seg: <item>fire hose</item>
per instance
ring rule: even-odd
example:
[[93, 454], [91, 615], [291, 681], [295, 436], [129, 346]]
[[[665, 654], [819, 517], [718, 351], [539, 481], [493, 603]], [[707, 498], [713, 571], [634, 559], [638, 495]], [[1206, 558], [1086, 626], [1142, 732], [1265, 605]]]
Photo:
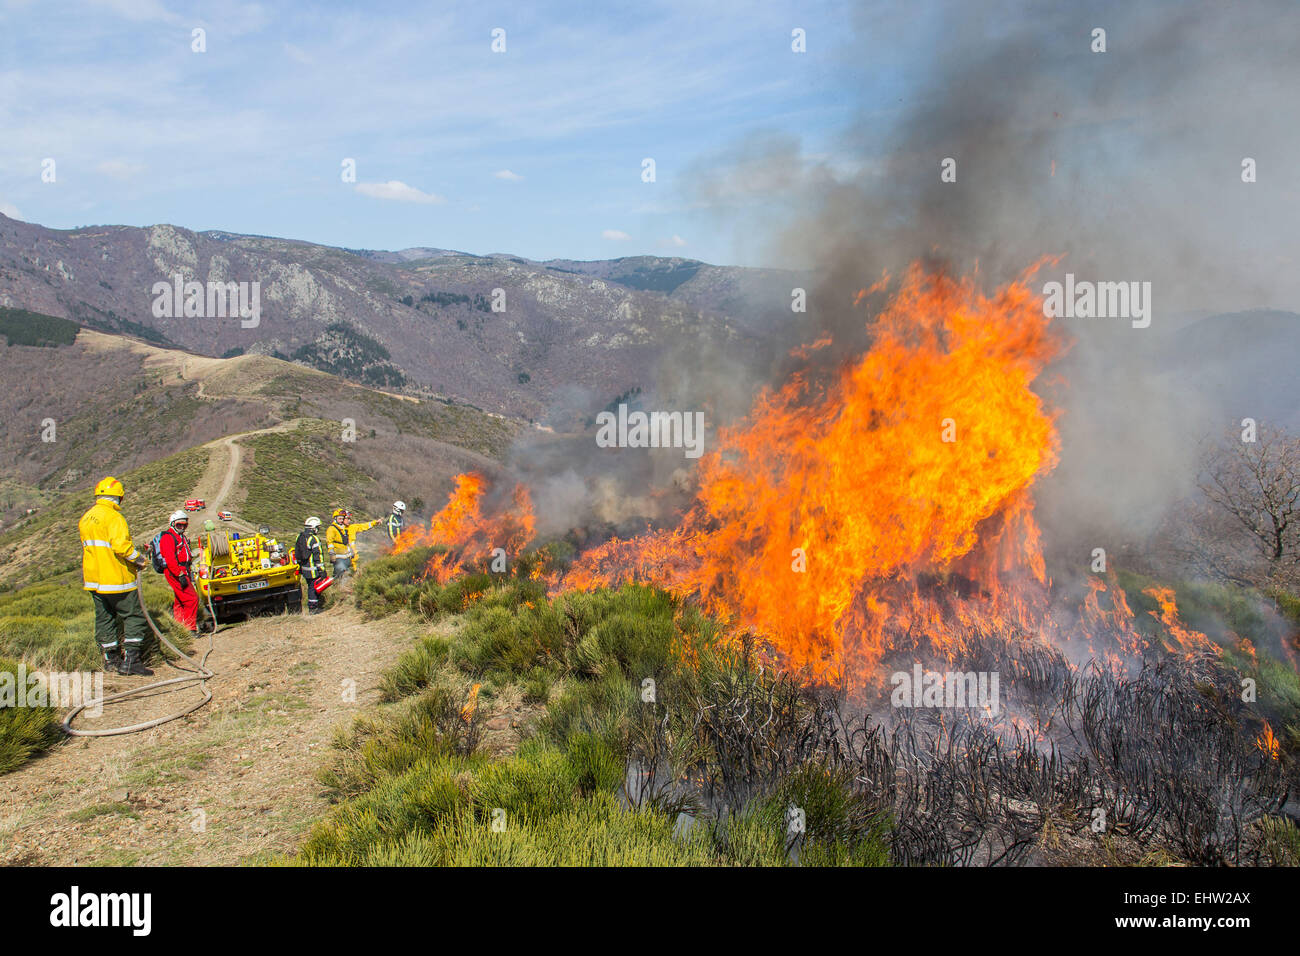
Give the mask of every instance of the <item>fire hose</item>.
[[[213, 696], [205, 682], [217, 675], [206, 666], [206, 661], [213, 649], [216, 630], [216, 618], [210, 595], [207, 595], [207, 604], [212, 623], [208, 648], [198, 660], [191, 658], [172, 643], [158, 627], [150, 615], [139, 584], [140, 574], [138, 569], [135, 577], [142, 611], [149, 626], [159, 641], [193, 667], [177, 665], [168, 660], [168, 665], [180, 670], [191, 671], [191, 675], [156, 681], [127, 690], [87, 701], [69, 711], [62, 721], [62, 729], [71, 736], [96, 737], [128, 734], [152, 728], [190, 714], [211, 701]], [[84, 710], [122, 701], [167, 687], [167, 693], [195, 684], [202, 690], [203, 698], [184, 709], [164, 716], [117, 728], [86, 730], [75, 729], [70, 724]]]

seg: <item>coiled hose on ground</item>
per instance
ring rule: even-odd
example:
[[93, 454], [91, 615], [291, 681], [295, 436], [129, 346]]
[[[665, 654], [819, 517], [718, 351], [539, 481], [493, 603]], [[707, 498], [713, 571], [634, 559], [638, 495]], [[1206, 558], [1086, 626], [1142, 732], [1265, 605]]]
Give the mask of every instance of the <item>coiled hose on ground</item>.
[[[191, 658], [174, 645], [156, 625], [148, 611], [137, 570], [136, 580], [142, 611], [149, 626], [160, 642], [193, 667], [186, 667], [167, 661], [168, 665], [180, 670], [192, 671], [191, 675], [152, 682], [124, 691], [87, 701], [69, 711], [62, 721], [62, 729], [71, 736], [98, 737], [128, 734], [152, 728], [190, 714], [211, 701], [213, 695], [206, 685], [207, 680], [216, 677], [215, 673], [206, 667], [206, 661], [213, 649], [216, 630], [216, 618], [210, 595], [207, 596], [207, 604], [213, 627], [209, 634], [209, 647], [198, 660]], [[87, 730], [72, 728], [71, 723], [83, 710], [134, 698], [165, 687], [171, 688], [167, 693], [196, 683], [204, 695], [201, 700], [175, 713], [130, 725], [114, 728]]]

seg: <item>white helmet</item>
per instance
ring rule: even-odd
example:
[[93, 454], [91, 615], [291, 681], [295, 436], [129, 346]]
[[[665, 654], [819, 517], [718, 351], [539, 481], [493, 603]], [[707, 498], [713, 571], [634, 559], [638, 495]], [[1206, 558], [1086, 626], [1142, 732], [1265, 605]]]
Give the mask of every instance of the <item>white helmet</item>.
[[393, 503], [393, 508], [395, 512], [402, 512], [406, 510], [406, 506], [404, 502], [399, 500]]
[[305, 527], [312, 529], [318, 529], [321, 523], [321, 518], [314, 516], [306, 518]]
[[182, 521], [188, 524], [188, 516], [186, 512], [182, 510], [176, 510], [170, 516], [169, 521], [169, 525], [173, 525], [180, 521]]

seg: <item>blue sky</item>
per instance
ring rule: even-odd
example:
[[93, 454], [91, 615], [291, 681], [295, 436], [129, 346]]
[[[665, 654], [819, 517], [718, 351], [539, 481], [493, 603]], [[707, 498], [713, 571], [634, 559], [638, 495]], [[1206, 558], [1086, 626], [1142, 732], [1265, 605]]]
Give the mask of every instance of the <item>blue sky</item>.
[[[701, 194], [700, 181], [726, 182], [742, 142], [784, 142], [797, 163], [837, 169], [843, 131], [859, 117], [865, 85], [887, 102], [898, 77], [885, 42], [865, 62], [850, 7], [840, 3], [671, 2], [661, 3], [222, 3], [179, 0], [0, 0], [0, 211], [55, 228], [107, 223], [175, 225], [297, 238], [340, 246], [394, 249], [421, 246], [585, 259], [641, 254], [680, 255], [722, 263], [763, 264], [770, 251], [736, 224], [735, 204], [780, 203], [780, 190]], [[791, 30], [806, 29], [808, 53], [791, 52]], [[343, 159], [356, 159], [357, 184], [340, 181]], [[57, 182], [41, 182], [41, 161], [55, 158]], [[656, 160], [657, 182], [640, 181], [644, 157]], [[193, 28], [206, 30], [206, 53], [191, 51]], [[491, 52], [492, 32], [506, 30], [506, 53]]]

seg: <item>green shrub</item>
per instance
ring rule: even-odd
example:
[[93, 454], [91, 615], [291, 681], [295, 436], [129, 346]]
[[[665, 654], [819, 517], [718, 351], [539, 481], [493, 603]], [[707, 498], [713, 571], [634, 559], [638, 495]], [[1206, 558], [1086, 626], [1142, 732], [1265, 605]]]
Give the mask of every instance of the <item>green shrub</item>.
[[333, 760], [318, 775], [332, 797], [339, 798], [355, 795], [374, 788], [383, 780], [403, 773], [421, 762], [440, 755], [472, 754], [477, 742], [477, 720], [464, 717], [470, 689], [445, 682], [427, 688], [417, 697], [406, 700], [394, 711], [356, 718], [350, 727], [335, 733]]
[[458, 635], [456, 659], [459, 667], [477, 676], [490, 676], [500, 681], [512, 681], [530, 673], [537, 666], [547, 667], [555, 665], [555, 655], [562, 641], [558, 616], [549, 608], [527, 608], [514, 612], [504, 607], [486, 604], [472, 609]]
[[584, 733], [594, 733], [611, 742], [625, 740], [629, 732], [633, 710], [641, 706], [637, 687], [621, 675], [608, 674], [599, 679], [580, 681], [569, 679], [562, 684], [560, 692], [551, 702], [541, 724], [542, 730], [548, 733], [552, 740], [563, 741]]
[[[0, 651], [6, 655], [25, 659], [30, 666], [64, 671], [87, 670], [97, 667], [100, 658], [93, 641], [93, 620], [88, 612], [71, 620], [45, 616], [0, 616]], [[80, 626], [88, 626], [89, 634], [80, 633]]]
[[[61, 727], [61, 712], [54, 707], [5, 706], [0, 708], [0, 774], [7, 773], [24, 763], [34, 755], [44, 751], [64, 737]], [[0, 680], [13, 681], [15, 689], [18, 676], [19, 663], [11, 659], [0, 658], [0, 675], [9, 674], [8, 679], [0, 676]]]
[[1295, 867], [1300, 865], [1300, 826], [1294, 821], [1285, 817], [1270, 817], [1261, 821], [1262, 835], [1267, 854], [1273, 865]]
[[395, 665], [383, 675], [380, 685], [381, 700], [388, 702], [400, 700], [426, 687], [445, 667], [451, 646], [449, 639], [439, 636], [430, 636], [423, 639], [412, 649], [404, 653]]
[[676, 839], [672, 819], [652, 811], [628, 812], [607, 792], [578, 797], [567, 761], [552, 751], [526, 760], [515, 758], [493, 763], [478, 759], [448, 759], [426, 762], [336, 811], [313, 829], [299, 855], [287, 863], [314, 865], [491, 866], [648, 866], [707, 865], [719, 862], [703, 830], [697, 839]]
[[505, 830], [496, 833], [484, 825], [448, 827], [441, 834], [447, 864], [455, 866], [703, 866], [721, 863], [705, 839], [676, 839], [672, 819], [652, 811], [630, 812], [621, 807], [613, 797], [603, 794], [576, 801], [560, 812], [541, 818], [512, 819], [507, 815]]
[[382, 556], [367, 563], [357, 579], [355, 589], [355, 602], [367, 618], [378, 618], [402, 609], [413, 608], [413, 600], [420, 590], [415, 578], [421, 573], [434, 552], [432, 548], [414, 548], [399, 554]]
[[[720, 641], [717, 623], [658, 590], [636, 586], [547, 598], [542, 581], [474, 572], [444, 586], [420, 577], [432, 550], [422, 550], [374, 562], [358, 584], [358, 604], [370, 614], [407, 606], [432, 619], [454, 614], [456, 624], [421, 638], [380, 681], [385, 710], [359, 719], [337, 736], [335, 754], [321, 777], [338, 803], [314, 828], [294, 862], [323, 865], [788, 865], [786, 806], [794, 803], [807, 812], [808, 833], [800, 849], [800, 860], [830, 865], [879, 865], [887, 861], [886, 827], [848, 780], [817, 768], [800, 768], [718, 821], [703, 819], [686, 828], [672, 799], [629, 809], [621, 796], [633, 741], [655, 721], [666, 721], [685, 738], [685, 754], [667, 755], [692, 774], [713, 774], [710, 749], [689, 737], [696, 704], [723, 698], [745, 683], [770, 681], [749, 657]], [[546, 712], [527, 729], [514, 754], [497, 761], [476, 750], [478, 713], [467, 721], [464, 706], [474, 683], [481, 684], [478, 711], [489, 712], [496, 698], [546, 703]], [[639, 693], [646, 676], [661, 686], [660, 704], [649, 708]], [[504, 814], [505, 830], [493, 830], [494, 813]]]
[[[652, 675], [671, 662], [676, 631], [668, 610], [664, 609], [656, 615], [624, 611], [612, 614], [593, 626], [574, 648], [570, 663], [575, 673], [597, 677], [607, 673], [616, 673], [629, 676]], [[637, 600], [633, 594], [629, 599]]]
[[813, 764], [805, 764], [784, 780], [773, 795], [762, 803], [758, 815], [772, 826], [788, 823], [787, 810], [791, 807], [802, 809], [806, 828], [799, 859], [803, 864], [888, 866], [887, 827], [884, 819], [854, 785], [852, 774], [845, 771], [834, 772]]
[[581, 793], [586, 794], [594, 792], [611, 792], [621, 786], [625, 777], [626, 759], [608, 740], [590, 732], [576, 732], [569, 737], [565, 751], [572, 775]]
[[525, 702], [545, 704], [549, 699], [553, 685], [551, 676], [543, 666], [534, 666], [522, 682]]
[[78, 585], [55, 583], [45, 583], [31, 586], [0, 597], [0, 616], [43, 615], [55, 617], [72, 617], [84, 612], [90, 607], [90, 599], [87, 593]]

